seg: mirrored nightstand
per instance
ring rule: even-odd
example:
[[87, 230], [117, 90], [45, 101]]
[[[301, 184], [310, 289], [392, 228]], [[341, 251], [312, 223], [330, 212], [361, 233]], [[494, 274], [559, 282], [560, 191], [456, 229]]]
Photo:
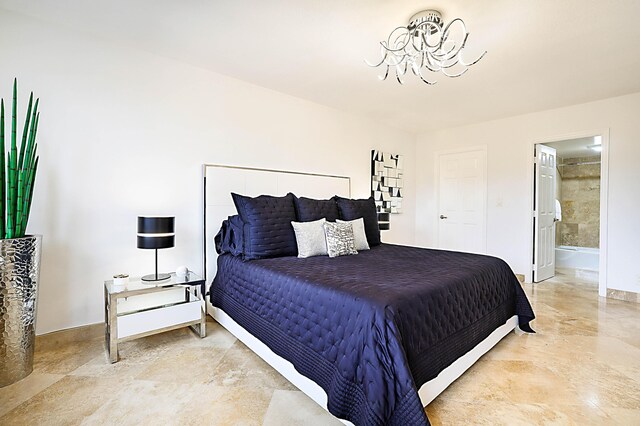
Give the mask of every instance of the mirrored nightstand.
[[114, 285], [113, 279], [104, 282], [105, 343], [110, 362], [114, 363], [118, 361], [118, 344], [127, 341], [183, 327], [189, 327], [202, 338], [206, 336], [206, 307], [204, 298], [205, 280], [192, 272], [184, 276], [177, 276], [173, 272], [168, 280], [157, 282], [149, 282], [143, 281], [139, 278], [134, 278], [124, 285]]

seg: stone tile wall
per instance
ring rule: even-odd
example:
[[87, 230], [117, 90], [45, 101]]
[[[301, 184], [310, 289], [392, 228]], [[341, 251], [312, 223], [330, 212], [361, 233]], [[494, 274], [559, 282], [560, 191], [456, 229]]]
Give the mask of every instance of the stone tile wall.
[[564, 158], [558, 158], [558, 168], [561, 179], [561, 193], [562, 220], [556, 228], [557, 238], [557, 243], [561, 245], [598, 248], [599, 244], [600, 190], [600, 164], [576, 165], [563, 165], [580, 162], [600, 162], [600, 155], [592, 157]]

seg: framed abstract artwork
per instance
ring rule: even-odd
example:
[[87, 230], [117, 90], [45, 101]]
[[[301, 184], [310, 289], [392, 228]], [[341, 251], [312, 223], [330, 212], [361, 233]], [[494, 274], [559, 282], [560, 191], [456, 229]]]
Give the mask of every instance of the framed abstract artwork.
[[371, 150], [371, 189], [379, 215], [379, 219], [388, 218], [388, 214], [397, 214], [402, 212], [402, 194], [404, 185], [403, 172], [403, 156], [398, 154], [393, 154], [376, 150]]

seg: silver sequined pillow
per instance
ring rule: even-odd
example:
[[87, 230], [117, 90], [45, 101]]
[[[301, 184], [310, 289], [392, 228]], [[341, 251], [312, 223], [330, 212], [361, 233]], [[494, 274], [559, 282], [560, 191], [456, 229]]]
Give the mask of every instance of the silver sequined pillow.
[[308, 222], [291, 222], [295, 233], [299, 258], [305, 258], [309, 257], [327, 255], [327, 248], [323, 225], [327, 221], [323, 218], [319, 220]]
[[354, 255], [358, 253], [355, 247], [355, 239], [352, 225], [349, 223], [339, 223], [325, 222], [323, 225], [326, 238], [327, 249], [329, 257], [336, 257], [346, 255]]
[[366, 233], [363, 218], [359, 218], [354, 220], [349, 221], [345, 221], [338, 219], [335, 221], [338, 223], [350, 223], [353, 228], [354, 237], [355, 241], [355, 247], [357, 251], [368, 250], [370, 249], [366, 236]]

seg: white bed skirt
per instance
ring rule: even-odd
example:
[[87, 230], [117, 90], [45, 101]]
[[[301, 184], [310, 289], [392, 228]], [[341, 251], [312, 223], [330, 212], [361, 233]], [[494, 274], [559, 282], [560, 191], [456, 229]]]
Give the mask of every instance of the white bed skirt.
[[[327, 406], [327, 395], [319, 385], [301, 374], [294, 368], [293, 364], [276, 354], [267, 346], [237, 323], [222, 310], [208, 304], [208, 311], [215, 320], [303, 392], [326, 410]], [[458, 359], [443, 371], [434, 379], [424, 384], [419, 390], [419, 396], [424, 406], [426, 406], [477, 361], [483, 355], [487, 352], [511, 331], [517, 328], [517, 316], [513, 315], [506, 323], [499, 327], [470, 351]], [[349, 421], [340, 419], [345, 425], [353, 425]]]

